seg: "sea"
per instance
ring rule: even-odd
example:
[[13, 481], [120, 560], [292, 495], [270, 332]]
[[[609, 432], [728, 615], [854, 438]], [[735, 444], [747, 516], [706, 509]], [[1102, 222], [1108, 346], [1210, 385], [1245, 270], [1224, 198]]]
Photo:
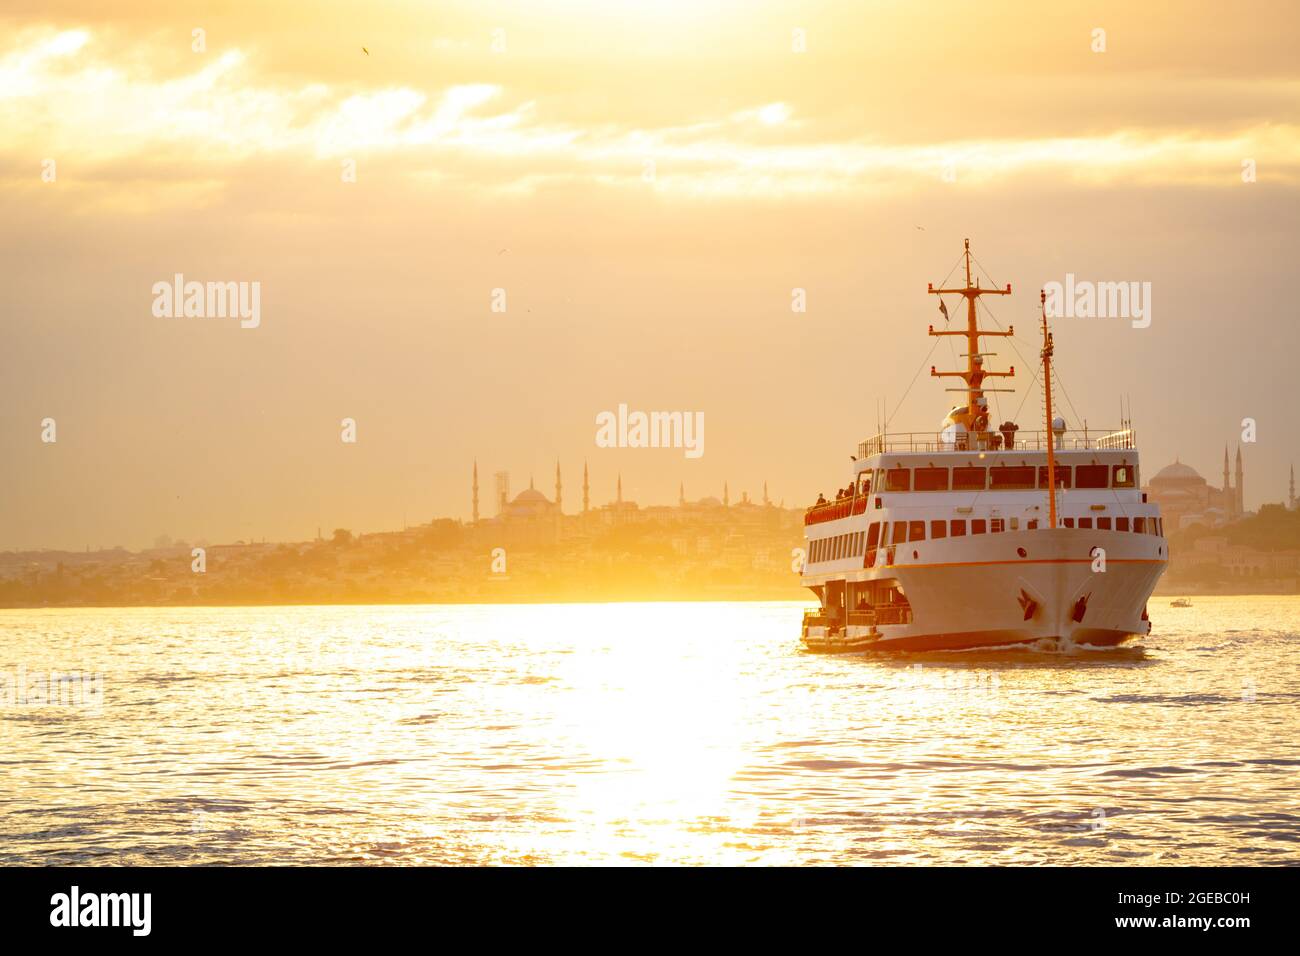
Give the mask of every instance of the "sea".
[[1152, 599], [1153, 634], [1119, 649], [1035, 648], [976, 653], [815, 655], [799, 647], [800, 603], [712, 603], [0, 610], [0, 863], [8, 865], [453, 865], [1297, 865], [1300, 852], [1300, 596], [1193, 597], [1191, 608]]

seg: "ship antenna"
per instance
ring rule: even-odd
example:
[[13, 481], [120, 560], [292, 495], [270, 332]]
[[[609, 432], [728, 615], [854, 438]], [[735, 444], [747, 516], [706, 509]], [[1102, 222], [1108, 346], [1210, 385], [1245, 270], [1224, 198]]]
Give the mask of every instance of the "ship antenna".
[[[1014, 335], [1014, 327], [1010, 325], [1006, 331], [987, 331], [979, 328], [977, 317], [977, 299], [982, 295], [1009, 295], [1012, 291], [1009, 283], [1004, 289], [980, 288], [978, 282], [972, 283], [971, 272], [971, 257], [968, 238], [964, 241], [965, 286], [961, 288], [934, 288], [932, 284], [928, 284], [928, 293], [937, 295], [952, 294], [963, 296], [967, 301], [967, 328], [963, 330], [946, 330], [936, 331], [932, 324], [929, 329], [930, 336], [959, 335], [967, 338], [967, 369], [963, 371], [937, 371], [932, 365], [931, 372], [932, 377], [959, 377], [966, 385], [967, 401], [965, 411], [953, 416], [953, 421], [958, 421], [971, 433], [982, 434], [990, 431], [987, 411], [983, 408], [984, 392], [992, 390], [983, 386], [984, 379], [991, 377], [1011, 377], [1015, 375], [1014, 365], [1007, 372], [991, 372], [984, 369], [984, 357], [980, 348], [980, 336], [995, 336], [1010, 337]], [[976, 439], [983, 445], [988, 439]]]
[[1044, 374], [1046, 429], [1047, 471], [1049, 498], [1049, 527], [1054, 530], [1057, 524], [1056, 515], [1056, 480], [1052, 405], [1051, 392], [1051, 360], [1053, 353], [1053, 338], [1048, 329], [1045, 308], [1045, 290], [1039, 293], [1042, 312], [1042, 323], [1043, 345], [1041, 353]]

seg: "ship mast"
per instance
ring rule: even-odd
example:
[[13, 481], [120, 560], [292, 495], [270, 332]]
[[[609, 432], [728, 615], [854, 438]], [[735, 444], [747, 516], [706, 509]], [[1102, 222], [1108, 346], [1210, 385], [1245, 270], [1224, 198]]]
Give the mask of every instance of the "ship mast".
[[991, 389], [983, 386], [984, 379], [991, 377], [1014, 377], [1014, 365], [1006, 372], [990, 372], [983, 369], [985, 355], [996, 354], [980, 352], [980, 336], [997, 336], [1008, 337], [1014, 335], [1014, 327], [1004, 331], [981, 330], [978, 325], [976, 300], [983, 294], [1008, 295], [1011, 291], [1010, 283], [1003, 289], [981, 289], [977, 279], [972, 283], [969, 239], [965, 239], [964, 249], [965, 269], [965, 287], [937, 289], [928, 283], [928, 294], [954, 294], [964, 296], [967, 302], [967, 328], [963, 330], [948, 330], [936, 331], [932, 324], [929, 329], [930, 336], [958, 335], [967, 338], [967, 368], [963, 371], [938, 371], [932, 366], [931, 375], [935, 377], [959, 377], [965, 382], [965, 388], [952, 391], [966, 391], [967, 402], [965, 409], [951, 414], [952, 420], [965, 426], [969, 432], [981, 433], [989, 431], [986, 403], [982, 400], [986, 391], [1013, 391], [1009, 389]]
[[1047, 473], [1049, 496], [1049, 528], [1055, 529], [1057, 524], [1056, 515], [1056, 481], [1053, 422], [1051, 390], [1051, 359], [1054, 351], [1053, 338], [1048, 329], [1045, 311], [1045, 291], [1041, 291], [1040, 298], [1042, 313], [1042, 324], [1043, 344], [1041, 355], [1043, 364], [1046, 428]]

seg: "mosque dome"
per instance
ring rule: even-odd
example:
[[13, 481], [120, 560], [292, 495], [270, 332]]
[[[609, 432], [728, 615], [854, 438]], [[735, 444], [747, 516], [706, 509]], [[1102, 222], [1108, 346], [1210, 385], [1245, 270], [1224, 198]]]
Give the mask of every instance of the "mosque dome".
[[1174, 483], [1205, 482], [1202, 476], [1193, 468], [1180, 462], [1176, 462], [1161, 469], [1151, 481], [1160, 481]]
[[519, 505], [551, 505], [550, 501], [545, 495], [533, 488], [528, 488], [518, 494], [513, 500], [512, 504]]

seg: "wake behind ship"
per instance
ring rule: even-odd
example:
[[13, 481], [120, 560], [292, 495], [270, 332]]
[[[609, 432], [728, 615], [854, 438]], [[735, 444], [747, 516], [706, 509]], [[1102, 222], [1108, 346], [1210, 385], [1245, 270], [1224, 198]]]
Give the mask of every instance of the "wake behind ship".
[[1015, 330], [981, 330], [976, 307], [982, 295], [1008, 295], [1012, 289], [982, 288], [971, 276], [971, 254], [966, 240], [964, 287], [928, 289], [931, 294], [962, 296], [968, 305], [965, 330], [929, 329], [930, 336], [961, 336], [967, 349], [965, 371], [931, 371], [932, 376], [961, 378], [965, 404], [952, 407], [937, 432], [880, 433], [860, 444], [849, 483], [832, 501], [820, 500], [805, 514], [805, 558], [801, 582], [816, 594], [821, 606], [804, 614], [803, 642], [812, 651], [974, 649], [1043, 642], [1109, 647], [1151, 631], [1146, 604], [1169, 560], [1159, 509], [1141, 491], [1135, 433], [1127, 422], [1118, 430], [1072, 430], [1052, 411], [1053, 343], [1042, 307], [1043, 431], [1025, 431], [1009, 420], [991, 429], [987, 393], [999, 391], [984, 382], [1016, 374], [984, 369], [994, 353], [981, 351], [981, 338], [1011, 337]]

